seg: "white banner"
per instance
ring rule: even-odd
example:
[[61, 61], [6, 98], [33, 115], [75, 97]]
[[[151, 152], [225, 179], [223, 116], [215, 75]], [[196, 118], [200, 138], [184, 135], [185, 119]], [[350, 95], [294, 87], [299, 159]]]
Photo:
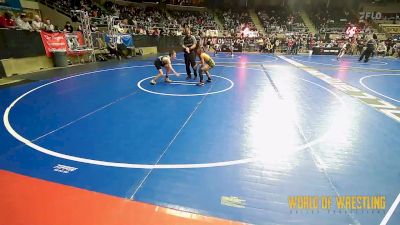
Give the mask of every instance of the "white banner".
[[219, 33], [218, 34], [218, 30], [206, 30], [206, 36], [209, 37], [217, 37]]
[[244, 30], [243, 32], [243, 36], [246, 37], [251, 37], [249, 38], [258, 37], [258, 32], [256, 31], [252, 31]]

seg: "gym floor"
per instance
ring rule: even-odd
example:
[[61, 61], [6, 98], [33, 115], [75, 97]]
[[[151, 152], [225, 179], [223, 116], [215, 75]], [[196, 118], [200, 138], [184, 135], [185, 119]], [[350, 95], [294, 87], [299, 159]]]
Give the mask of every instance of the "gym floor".
[[[122, 63], [107, 63], [102, 68], [83, 67], [43, 72], [35, 75], [45, 77], [50, 74], [53, 78], [18, 84], [0, 88], [0, 109], [3, 115], [3, 122], [0, 129], [0, 218], [1, 224], [83, 224], [122, 224], [176, 224], [324, 224], [400, 224], [400, 60], [374, 57], [367, 63], [359, 62], [355, 56], [346, 56], [338, 61], [335, 56], [283, 56], [237, 53], [233, 56], [221, 53], [214, 57], [217, 65], [211, 72], [213, 81], [200, 88], [194, 80], [186, 80], [182, 54], [172, 63], [181, 76], [170, 76], [174, 82], [170, 84], [160, 81], [155, 85], [150, 85], [150, 79], [157, 73], [152, 60], [127, 60]], [[291, 208], [288, 199], [292, 196], [376, 196], [385, 196], [385, 209], [348, 210], [316, 208]]]

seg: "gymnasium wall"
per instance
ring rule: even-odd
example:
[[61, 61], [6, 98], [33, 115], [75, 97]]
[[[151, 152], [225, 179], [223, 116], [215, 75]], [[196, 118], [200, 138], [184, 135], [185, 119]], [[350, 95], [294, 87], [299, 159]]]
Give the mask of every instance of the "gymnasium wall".
[[44, 49], [40, 35], [38, 32], [34, 32], [18, 30], [14, 30], [0, 29], [0, 59], [13, 58], [18, 58], [31, 57], [36, 56], [45, 55]]

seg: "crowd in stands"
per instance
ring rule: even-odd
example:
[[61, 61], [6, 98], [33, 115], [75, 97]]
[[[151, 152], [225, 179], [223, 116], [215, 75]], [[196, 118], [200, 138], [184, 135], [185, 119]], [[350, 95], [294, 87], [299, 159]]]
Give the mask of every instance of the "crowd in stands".
[[203, 31], [207, 29], [215, 30], [219, 28], [218, 27], [212, 15], [207, 12], [193, 11], [169, 11], [169, 14], [174, 18], [169, 18], [169, 20], [173, 20], [173, 23], [184, 24], [186, 24], [193, 28], [194, 30], [199, 31]]
[[0, 28], [12, 28], [16, 26], [16, 24], [13, 18], [13, 17], [12, 13], [8, 12], [3, 12], [2, 16], [0, 13]]
[[310, 40], [312, 40], [307, 33], [301, 34], [291, 35], [287, 35], [283, 38], [278, 38], [276, 34], [272, 33], [273, 34], [267, 35], [263, 38], [260, 38], [257, 43], [260, 47], [258, 51], [268, 53], [275, 53], [280, 52], [280, 53], [296, 55], [300, 52], [307, 52], [310, 47]]
[[[292, 34], [287, 35], [283, 38], [278, 38], [275, 33], [264, 35], [244, 42], [244, 45], [254, 45], [259, 52], [268, 53], [281, 53], [291, 55], [297, 55], [299, 52], [306, 53], [315, 47], [332, 48], [341, 48], [345, 42], [351, 44], [346, 53], [350, 55], [360, 55], [366, 45], [367, 39], [369, 41], [370, 35], [367, 36], [361, 35], [355, 38], [349, 38], [343, 35], [333, 39], [327, 38], [321, 35], [315, 35], [304, 33], [292, 35]], [[400, 58], [400, 43], [390, 39], [385, 41], [378, 41], [376, 47], [375, 56], [380, 57], [391, 56]]]
[[241, 31], [243, 31], [243, 29], [247, 28], [251, 31], [257, 31], [257, 30], [247, 10], [233, 10], [229, 9], [229, 10], [218, 14], [223, 24], [223, 29], [228, 33], [225, 35], [232, 36], [236, 36], [240, 35]]
[[54, 32], [57, 28], [51, 23], [50, 19], [45, 19], [44, 23], [39, 15], [35, 15], [33, 19], [34, 20], [30, 20], [25, 13], [21, 13], [15, 18], [14, 14], [10, 12], [4, 12], [0, 17], [0, 28], [18, 29], [22, 30], [35, 31], [40, 31], [42, 30], [50, 32]]
[[308, 9], [308, 13], [319, 32], [343, 32], [346, 28], [346, 24], [354, 22], [349, 10], [343, 7], [337, 8], [329, 8], [321, 2], [321, 4], [316, 4], [312, 6]]
[[[385, 57], [386, 56], [392, 56], [398, 58], [400, 58], [400, 42], [395, 42], [391, 39], [389, 39], [385, 41], [379, 41], [381, 42], [377, 43], [376, 50], [376, 55], [379, 56]], [[363, 45], [358, 48], [361, 49], [361, 47], [364, 47], [365, 42], [364, 44], [361, 40], [362, 44]]]
[[129, 6], [123, 6], [114, 4], [110, 2], [106, 2], [105, 6], [108, 11], [119, 19], [122, 20], [127, 20], [127, 25], [133, 34], [160, 35], [181, 35], [180, 27], [185, 24], [189, 25], [196, 31], [201, 31], [203, 32], [207, 29], [216, 29], [217, 25], [214, 20], [213, 16], [207, 12], [191, 11], [170, 11], [168, 16], [165, 10], [163, 10], [155, 6], [153, 7], [138, 7], [133, 5]]
[[[51, 20], [47, 18], [43, 20], [39, 15], [34, 15], [32, 19], [28, 17], [25, 13], [21, 13], [15, 16], [12, 12], [5, 11], [7, 12], [0, 13], [0, 28], [16, 29], [29, 31], [34, 32], [46, 31], [47, 32], [60, 32], [73, 33], [74, 29], [70, 21], [67, 21], [63, 27], [58, 27], [52, 24]], [[75, 31], [82, 31], [80, 25]], [[92, 31], [94, 31], [97, 29], [93, 24]]]
[[[52, 7], [71, 17], [71, 22], [78, 22], [79, 18], [79, 14], [76, 10], [88, 12], [89, 16], [92, 17], [91, 21], [92, 25], [91, 27], [92, 31], [97, 31], [99, 26], [107, 26], [106, 15], [112, 15], [116, 17], [116, 21], [123, 25], [129, 33], [141, 35], [181, 35], [180, 27], [184, 24], [188, 24], [196, 31], [205, 32], [206, 28], [214, 30], [218, 27], [214, 20], [213, 16], [207, 12], [202, 12], [172, 11], [169, 17], [165, 11], [155, 6], [153, 7], [139, 7], [134, 5], [126, 6], [116, 4], [110, 1], [105, 2], [103, 6], [99, 7], [90, 0], [83, 0], [77, 3], [75, 1], [63, 0], [46, 0], [46, 4], [51, 4]], [[4, 12], [0, 19], [0, 27], [16, 28], [34, 31], [45, 30], [50, 31], [61, 30], [56, 27], [47, 19], [43, 22], [37, 15], [32, 19], [28, 18], [24, 13], [15, 17], [12, 13]], [[70, 22], [69, 22], [67, 31], [73, 29]], [[83, 30], [79, 26], [76, 31]], [[181, 1], [181, 3], [186, 1]]]
[[129, 26], [131, 30], [131, 33], [136, 34], [143, 34], [152, 35], [154, 30], [160, 30], [160, 32], [164, 32], [168, 28], [176, 26], [175, 24], [170, 24], [165, 12], [155, 7], [144, 7], [128, 6], [124, 6], [113, 4], [111, 8], [107, 8], [110, 12], [120, 20], [127, 20], [124, 24]]
[[72, 11], [79, 10], [88, 12], [91, 17], [103, 18], [106, 14], [105, 10], [104, 10], [95, 4], [90, 0], [73, 1], [69, 0], [41, 0], [41, 2], [51, 6], [55, 8], [59, 11], [72, 18], [72, 21], [77, 22], [79, 18], [78, 18], [76, 13]]
[[[290, 11], [285, 7], [271, 7], [266, 9], [255, 11], [267, 35], [258, 35], [254, 38], [245, 38], [243, 30], [257, 31], [247, 10], [228, 10], [217, 13], [222, 23], [225, 36], [242, 38], [247, 46], [256, 45], [261, 52], [273, 53], [277, 51], [289, 54], [296, 54], [301, 51], [305, 52], [314, 47], [339, 47], [347, 37], [332, 40], [323, 35], [310, 36], [308, 31], [298, 11]], [[137, 4], [127, 5], [121, 5], [108, 1], [100, 7], [89, 0], [81, 0], [78, 5], [71, 5], [72, 1], [64, 0], [49, 0], [62, 10], [74, 9], [88, 12], [91, 17], [101, 19], [106, 24], [106, 15], [115, 15], [121, 33], [127, 33], [137, 35], [182, 35], [182, 25], [189, 25], [194, 33], [204, 37], [207, 30], [218, 30], [219, 28], [214, 19], [213, 15], [206, 11], [193, 11], [167, 10], [156, 5], [151, 6], [147, 5], [138, 6]], [[349, 51], [350, 54], [358, 54], [362, 49], [367, 35], [373, 32], [367, 21], [356, 24], [352, 23], [350, 12], [343, 8], [326, 8], [325, 4], [323, 10], [314, 8], [309, 14], [320, 34], [336, 32], [341, 35], [349, 27], [357, 27], [358, 36], [352, 37], [351, 47]], [[8, 12], [2, 12], [0, 16], [0, 28], [14, 28], [32, 31], [56, 31], [73, 32], [74, 29], [69, 21], [61, 28], [55, 27], [49, 19], [42, 20], [38, 14], [31, 19], [23, 13], [18, 15]], [[381, 55], [397, 55], [400, 50], [399, 44], [381, 42], [376, 48]], [[91, 31], [98, 31], [97, 25], [102, 25], [99, 22], [93, 22]], [[70, 15], [73, 21], [77, 21], [76, 14], [72, 11]], [[284, 38], [279, 37], [275, 34], [284, 34]], [[80, 31], [82, 27], [78, 27], [76, 31]]]
[[265, 32], [269, 33], [282, 32], [280, 33], [287, 32], [306, 32], [309, 30], [302, 21], [301, 17], [299, 12], [295, 12], [289, 13], [287, 9], [282, 7], [274, 7], [269, 9], [261, 10], [257, 11], [257, 15], [265, 30]]

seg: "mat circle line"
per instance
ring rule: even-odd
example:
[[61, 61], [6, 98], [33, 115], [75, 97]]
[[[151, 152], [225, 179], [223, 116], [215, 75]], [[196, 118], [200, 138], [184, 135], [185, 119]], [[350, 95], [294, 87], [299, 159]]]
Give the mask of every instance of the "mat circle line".
[[[381, 62], [374, 60], [372, 62], [372, 60], [369, 62], [373, 63], [368, 65], [376, 65], [378, 66], [383, 65], [381, 66], [386, 65], [389, 63], [385, 62]], [[331, 61], [336, 62], [345, 62], [352, 63], [355, 61], [347, 61], [345, 60], [349, 58], [347, 58], [343, 59], [342, 57], [342, 59], [338, 61], [337, 59], [331, 59]]]
[[392, 76], [400, 76], [400, 74], [379, 74], [375, 75], [371, 75], [365, 76], [359, 79], [359, 83], [365, 88], [370, 91], [378, 95], [387, 99], [389, 99], [396, 102], [400, 103], [400, 99], [395, 99], [386, 95], [383, 94], [367, 86], [364, 82], [364, 80], [365, 80], [372, 77]]
[[[143, 65], [141, 66], [134, 66], [114, 68], [89, 72], [76, 75], [56, 80], [39, 86], [24, 93], [14, 100], [6, 109], [3, 115], [3, 122], [7, 131], [15, 138], [26, 145], [38, 151], [51, 156], [64, 159], [88, 164], [111, 167], [121, 168], [144, 169], [177, 169], [200, 168], [222, 167], [225, 166], [239, 165], [259, 161], [258, 157], [253, 157], [235, 160], [206, 163], [184, 164], [138, 164], [115, 162], [111, 162], [79, 157], [64, 154], [45, 148], [34, 143], [22, 136], [14, 130], [9, 121], [9, 115], [12, 108], [22, 99], [26, 96], [42, 88], [55, 83], [81, 76], [98, 73], [102, 72], [140, 67], [151, 67], [154, 65]], [[331, 126], [330, 129], [323, 135], [302, 145], [298, 146], [293, 149], [295, 151], [303, 150], [323, 141], [333, 131]], [[341, 107], [344, 107], [344, 101], [333, 91], [321, 85], [302, 78], [296, 77], [298, 79], [307, 82], [325, 90], [336, 98], [340, 103]], [[261, 69], [251, 68], [254, 70], [264, 71]]]
[[213, 77], [217, 77], [228, 81], [230, 84], [230, 86], [229, 87], [219, 91], [209, 92], [204, 93], [188, 94], [182, 94], [166, 93], [158, 92], [149, 90], [144, 88], [141, 84], [145, 81], [150, 79], [154, 77], [148, 77], [141, 80], [137, 83], [137, 87], [143, 91], [144, 91], [148, 93], [154, 94], [167, 96], [186, 97], [200, 96], [207, 95], [211, 95], [221, 93], [229, 90], [233, 88], [234, 86], [234, 85], [233, 81], [227, 78], [216, 75], [213, 75]]

